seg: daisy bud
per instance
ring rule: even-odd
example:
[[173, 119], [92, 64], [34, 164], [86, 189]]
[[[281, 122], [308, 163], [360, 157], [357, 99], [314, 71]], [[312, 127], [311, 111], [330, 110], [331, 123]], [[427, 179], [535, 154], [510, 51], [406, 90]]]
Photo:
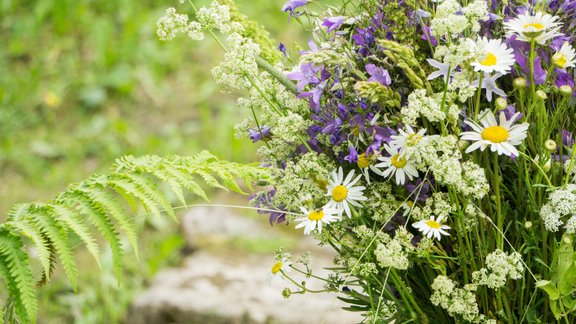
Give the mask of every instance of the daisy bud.
[[503, 110], [507, 108], [508, 104], [506, 98], [500, 97], [496, 99], [496, 108], [499, 110]]
[[565, 96], [571, 96], [573, 93], [573, 88], [568, 85], [564, 85], [559, 88], [560, 93]]
[[551, 152], [555, 152], [557, 147], [557, 145], [555, 141], [550, 139], [546, 141], [544, 145], [545, 145], [546, 150], [550, 151]]
[[571, 244], [572, 243], [572, 239], [567, 235], [563, 236], [563, 242], [567, 244]]
[[526, 229], [530, 229], [533, 225], [531, 221], [526, 221], [524, 224], [524, 228]]
[[548, 159], [544, 165], [543, 164], [542, 169], [546, 172], [550, 171], [551, 167], [551, 159]]
[[513, 82], [514, 87], [518, 88], [522, 88], [526, 87], [527, 83], [526, 79], [524, 78], [515, 78]]
[[458, 143], [458, 148], [459, 146], [460, 150], [464, 150], [468, 148], [470, 144], [470, 142], [466, 140], [459, 140]]
[[284, 288], [282, 292], [282, 296], [285, 298], [289, 298], [291, 295], [291, 290], [288, 288]]
[[547, 99], [547, 95], [544, 91], [540, 90], [537, 90], [536, 93], [537, 98], [542, 99], [540, 100], [545, 100]]

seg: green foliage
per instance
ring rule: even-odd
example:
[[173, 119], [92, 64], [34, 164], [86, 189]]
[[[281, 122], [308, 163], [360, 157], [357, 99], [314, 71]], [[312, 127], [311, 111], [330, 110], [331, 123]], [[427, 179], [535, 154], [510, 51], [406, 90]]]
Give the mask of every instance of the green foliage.
[[[222, 161], [205, 151], [193, 157], [172, 156], [165, 158], [154, 156], [135, 157], [127, 156], [117, 161], [113, 172], [107, 175], [98, 174], [78, 184], [71, 186], [55, 199], [47, 203], [18, 204], [9, 214], [8, 221], [0, 226], [0, 277], [5, 281], [13, 308], [6, 308], [9, 317], [15, 315], [25, 322], [34, 322], [37, 310], [36, 286], [49, 282], [57, 257], [74, 290], [77, 286], [78, 268], [74, 255], [78, 239], [100, 264], [100, 253], [96, 237], [98, 233], [109, 245], [113, 262], [113, 268], [119, 282], [122, 269], [122, 250], [120, 233], [125, 234], [133, 248], [137, 252], [137, 235], [130, 214], [117, 197], [123, 197], [133, 209], [139, 206], [159, 217], [164, 213], [177, 221], [175, 213], [165, 193], [157, 185], [164, 182], [169, 184], [174, 192], [185, 203], [182, 188], [186, 188], [196, 195], [206, 199], [206, 194], [199, 183], [203, 182], [209, 186], [244, 193], [236, 179], [241, 179], [249, 190], [251, 185], [262, 181], [266, 182], [269, 176], [266, 169], [255, 165], [246, 165]], [[41, 269], [40, 280], [35, 280], [30, 263], [30, 257], [22, 238], [28, 238], [36, 250]]]

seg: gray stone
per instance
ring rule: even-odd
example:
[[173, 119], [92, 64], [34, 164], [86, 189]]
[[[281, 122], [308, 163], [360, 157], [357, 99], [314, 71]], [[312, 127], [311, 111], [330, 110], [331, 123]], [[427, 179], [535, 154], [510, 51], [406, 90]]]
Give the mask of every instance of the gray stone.
[[[237, 215], [225, 209], [215, 208], [197, 209], [185, 214], [182, 224], [186, 239], [197, 248], [197, 252], [185, 258], [181, 267], [163, 270], [156, 276], [148, 289], [135, 298], [126, 322], [130, 324], [200, 323], [356, 323], [362, 320], [358, 314], [340, 310], [343, 304], [333, 293], [294, 295], [287, 299], [283, 298], [281, 293], [284, 287], [289, 287], [295, 290], [294, 286], [285, 279], [269, 280], [270, 269], [273, 263], [273, 255], [257, 255], [231, 249], [215, 252], [209, 246], [215, 236], [223, 238], [236, 236], [273, 237], [278, 234], [277, 228], [270, 228], [265, 219], [260, 222]], [[312, 268], [315, 274], [322, 276], [327, 273], [321, 268], [331, 266], [333, 253], [327, 248], [317, 247], [314, 241], [298, 233], [298, 242], [302, 242], [297, 250], [312, 250]], [[321, 289], [321, 283], [310, 281], [307, 285], [310, 289]]]

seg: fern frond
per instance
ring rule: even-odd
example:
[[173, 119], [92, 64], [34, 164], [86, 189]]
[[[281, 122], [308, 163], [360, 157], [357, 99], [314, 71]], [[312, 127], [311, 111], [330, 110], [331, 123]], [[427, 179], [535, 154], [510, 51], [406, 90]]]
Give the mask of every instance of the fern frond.
[[75, 241], [71, 242], [69, 234], [74, 232], [100, 265], [98, 243], [96, 238], [99, 234], [111, 247], [114, 271], [119, 281], [121, 277], [123, 252], [121, 232], [124, 234], [138, 257], [136, 226], [128, 212], [126, 204], [117, 199], [119, 194], [133, 207], [139, 204], [158, 217], [165, 213], [176, 221], [176, 216], [170, 201], [159, 187], [159, 182], [167, 183], [180, 201], [184, 203], [184, 188], [200, 198], [209, 199], [201, 184], [214, 188], [229, 189], [244, 193], [237, 179], [243, 180], [247, 188], [252, 189], [251, 184], [266, 182], [270, 177], [267, 169], [254, 165], [245, 165], [221, 161], [209, 152], [205, 151], [193, 157], [172, 156], [165, 158], [151, 155], [138, 158], [127, 156], [117, 160], [113, 171], [109, 174], [97, 174], [78, 184], [70, 186], [55, 199], [47, 203], [23, 204], [15, 206], [9, 213], [6, 223], [0, 225], [0, 278], [5, 280], [9, 296], [5, 316], [10, 319], [14, 313], [24, 322], [34, 322], [37, 309], [34, 278], [29, 263], [29, 257], [24, 247], [24, 236], [34, 245], [42, 271], [37, 285], [48, 282], [58, 259], [73, 288], [77, 287], [78, 268], [74, 257]]
[[91, 253], [100, 267], [99, 250], [98, 246], [95, 240], [79, 214], [65, 206], [61, 204], [56, 203], [49, 206], [49, 210], [54, 213], [54, 218], [62, 220], [83, 242], [86, 246], [87, 250]]
[[38, 205], [29, 205], [27, 218], [36, 226], [41, 229], [46, 236], [52, 243], [61, 262], [62, 267], [72, 286], [76, 291], [77, 285], [77, 281], [78, 271], [71, 247], [68, 240], [68, 229], [54, 219], [52, 214], [48, 205], [36, 204]]
[[43, 232], [37, 227], [31, 224], [29, 220], [23, 220], [21, 221], [12, 223], [11, 226], [13, 230], [19, 233], [23, 236], [28, 237], [34, 244], [39, 261], [45, 274], [46, 280], [50, 278], [52, 264], [50, 248], [51, 244]]
[[163, 211], [167, 213], [174, 221], [179, 222], [170, 203], [164, 194], [160, 192], [154, 187], [151, 184], [149, 179], [143, 176], [139, 173], [128, 173], [124, 176], [132, 182], [148, 197], [154, 201], [157, 205], [161, 207]]
[[114, 196], [105, 191], [101, 188], [95, 187], [88, 190], [85, 192], [99, 209], [104, 210], [116, 221], [121, 229], [125, 234], [128, 241], [137, 255], [138, 253], [138, 246], [135, 224], [131, 221], [129, 216]]
[[85, 192], [77, 191], [74, 196], [74, 200], [77, 204], [77, 209], [79, 213], [86, 216], [98, 231], [103, 238], [108, 242], [112, 253], [113, 268], [118, 281], [120, 281], [122, 270], [122, 257], [123, 255], [120, 236], [111, 220], [103, 209], [98, 207], [95, 202], [91, 201]]
[[6, 282], [9, 292], [15, 303], [17, 315], [24, 319], [34, 323], [37, 310], [37, 301], [33, 275], [29, 263], [29, 258], [27, 253], [24, 249], [23, 241], [20, 236], [13, 234], [3, 227], [0, 231], [0, 275]]

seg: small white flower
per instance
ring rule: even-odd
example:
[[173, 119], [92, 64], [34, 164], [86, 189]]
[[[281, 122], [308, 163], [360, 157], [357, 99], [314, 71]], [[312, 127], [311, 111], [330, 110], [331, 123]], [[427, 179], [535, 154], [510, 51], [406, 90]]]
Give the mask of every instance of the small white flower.
[[339, 220], [339, 217], [335, 215], [338, 214], [338, 210], [325, 206], [319, 210], [309, 210], [303, 207], [300, 208], [302, 212], [305, 216], [297, 219], [296, 218], [296, 222], [300, 222], [294, 227], [297, 229], [304, 228], [304, 234], [309, 235], [313, 230], [318, 229], [318, 233], [321, 233], [322, 231], [323, 224], [328, 224], [335, 221]]
[[388, 157], [381, 157], [377, 159], [383, 162], [374, 166], [377, 168], [384, 168], [383, 171], [378, 169], [378, 173], [384, 177], [390, 177], [395, 174], [395, 181], [397, 185], [402, 185], [406, 182], [406, 178], [411, 180], [416, 177], [418, 177], [418, 172], [410, 160], [402, 156], [398, 148], [393, 148], [388, 145], [385, 145], [385, 149], [390, 156]]
[[504, 23], [505, 28], [507, 31], [507, 38], [513, 35], [517, 35], [517, 39], [525, 42], [529, 42], [533, 39], [538, 43], [542, 45], [548, 40], [560, 35], [559, 31], [561, 23], [556, 20], [560, 19], [556, 16], [552, 16], [548, 14], [543, 14], [542, 12], [538, 12], [533, 15], [527, 11], [524, 14], [520, 15], [516, 18]]
[[476, 42], [476, 53], [475, 58], [471, 64], [474, 68], [475, 71], [489, 73], [498, 72], [506, 75], [511, 69], [515, 62], [513, 50], [509, 48], [499, 39], [495, 39], [489, 40], [484, 37], [479, 37]]
[[[486, 89], [486, 96], [489, 102], [493, 101], [492, 100], [492, 94], [494, 93], [502, 97], [506, 97], [506, 93], [497, 86], [496, 81], [499, 78], [504, 74], [498, 73], [497, 73], [492, 76], [485, 74], [484, 78], [482, 78], [482, 83], [481, 87], [482, 89]], [[479, 85], [479, 80], [476, 80], [470, 85], [477, 88]]]
[[483, 151], [489, 145], [492, 152], [498, 152], [499, 155], [504, 154], [508, 156], [520, 156], [515, 146], [520, 145], [527, 136], [528, 123], [524, 123], [512, 126], [516, 120], [520, 113], [514, 114], [510, 120], [507, 120], [504, 112], [500, 112], [500, 122], [499, 126], [493, 113], [489, 110], [486, 110], [481, 113], [480, 125], [469, 120], [465, 121], [474, 131], [460, 133], [461, 138], [465, 140], [474, 141], [466, 150], [467, 154], [479, 148]]
[[431, 218], [427, 220], [422, 220], [415, 223], [414, 222], [412, 226], [422, 232], [426, 237], [430, 238], [434, 237], [438, 240], [441, 240], [441, 235], [447, 236], [451, 235], [445, 231], [452, 229], [446, 225], [442, 225], [442, 217], [438, 217], [436, 220], [434, 216], [431, 216]]
[[288, 259], [284, 258], [280, 259], [282, 260], [276, 260], [276, 261], [272, 266], [268, 275], [268, 280], [270, 284], [273, 281], [284, 279], [284, 274], [289, 273], [291, 269], [290, 266], [292, 264]]
[[363, 175], [359, 175], [353, 179], [354, 175], [354, 170], [349, 172], [345, 179], [344, 178], [342, 166], [339, 169], [332, 172], [332, 178], [328, 183], [326, 196], [332, 197], [326, 206], [326, 207], [336, 209], [341, 214], [345, 211], [347, 216], [351, 218], [351, 210], [349, 205], [360, 207], [362, 207], [358, 201], [363, 201], [367, 199], [363, 194], [364, 186], [354, 186]]
[[443, 81], [445, 82], [448, 80], [449, 76], [449, 72], [450, 66], [449, 64], [445, 64], [433, 59], [427, 59], [427, 62], [432, 66], [437, 69], [437, 70], [433, 72], [428, 76], [427, 80], [431, 80], [435, 79], [439, 77], [443, 77]]
[[570, 67], [575, 67], [575, 62], [576, 52], [572, 46], [568, 42], [564, 42], [560, 50], [552, 56], [552, 62], [557, 66], [563, 69]]
[[399, 150], [402, 156], [406, 156], [406, 149], [418, 145], [421, 141], [425, 139], [424, 134], [426, 133], [426, 129], [422, 129], [417, 132], [410, 126], [406, 124], [406, 130], [399, 129], [399, 135], [391, 135], [390, 147]]

